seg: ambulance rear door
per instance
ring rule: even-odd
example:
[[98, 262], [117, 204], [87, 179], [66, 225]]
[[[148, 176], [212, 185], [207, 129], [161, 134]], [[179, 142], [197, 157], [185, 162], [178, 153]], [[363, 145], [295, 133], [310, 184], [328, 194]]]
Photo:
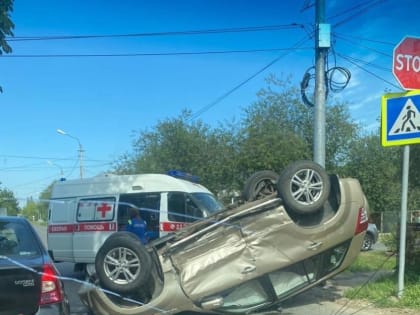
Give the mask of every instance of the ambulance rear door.
[[48, 249], [55, 261], [67, 261], [74, 262], [73, 244], [73, 234], [75, 226], [75, 214], [76, 202], [75, 198], [70, 198], [66, 199], [52, 199], [49, 205], [48, 222], [47, 237]]

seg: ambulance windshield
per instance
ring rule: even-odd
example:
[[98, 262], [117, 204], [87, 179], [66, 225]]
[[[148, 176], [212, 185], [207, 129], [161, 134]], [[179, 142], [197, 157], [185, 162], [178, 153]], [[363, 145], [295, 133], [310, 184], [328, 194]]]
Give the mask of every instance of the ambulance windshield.
[[199, 193], [192, 193], [194, 199], [198, 202], [201, 207], [205, 209], [208, 213], [208, 214], [212, 214], [223, 209], [224, 208], [222, 204], [211, 194], [201, 192]]

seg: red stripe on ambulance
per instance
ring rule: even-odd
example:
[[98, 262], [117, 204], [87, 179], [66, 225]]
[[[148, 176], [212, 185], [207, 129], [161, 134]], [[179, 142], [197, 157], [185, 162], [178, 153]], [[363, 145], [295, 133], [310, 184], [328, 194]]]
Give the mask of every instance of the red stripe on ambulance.
[[48, 233], [64, 233], [83, 232], [106, 231], [116, 231], [117, 227], [116, 223], [112, 222], [89, 222], [91, 223], [72, 224], [54, 225], [50, 225], [48, 228]]
[[179, 222], [161, 222], [160, 225], [160, 231], [167, 232], [171, 232], [179, 230], [187, 226], [188, 224], [189, 223]]
[[87, 223], [79, 224], [79, 228], [78, 231], [81, 232], [103, 231], [116, 231], [116, 224], [107, 222], [108, 223], [98, 223], [94, 222], [96, 223]]
[[70, 233], [74, 231], [75, 230], [75, 226], [77, 226], [78, 225], [70, 224], [62, 224], [58, 225], [50, 225], [48, 228], [48, 232], [51, 233]]

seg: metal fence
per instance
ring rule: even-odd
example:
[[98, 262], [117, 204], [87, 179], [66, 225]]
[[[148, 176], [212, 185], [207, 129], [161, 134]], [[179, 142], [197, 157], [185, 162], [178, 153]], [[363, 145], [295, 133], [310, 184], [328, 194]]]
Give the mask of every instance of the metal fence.
[[[397, 228], [400, 223], [400, 212], [379, 212], [375, 213], [370, 213], [370, 221], [376, 224], [378, 228], [381, 233], [387, 233], [396, 232]], [[411, 210], [407, 212], [407, 223], [420, 223], [420, 210]]]

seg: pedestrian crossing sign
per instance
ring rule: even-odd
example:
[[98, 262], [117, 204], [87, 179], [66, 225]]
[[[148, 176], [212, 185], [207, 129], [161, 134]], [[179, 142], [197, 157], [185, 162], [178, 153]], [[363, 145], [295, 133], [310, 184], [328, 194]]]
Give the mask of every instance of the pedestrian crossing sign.
[[420, 143], [420, 89], [403, 93], [393, 93], [382, 96], [381, 117], [381, 140], [382, 146], [389, 146], [404, 145]]

